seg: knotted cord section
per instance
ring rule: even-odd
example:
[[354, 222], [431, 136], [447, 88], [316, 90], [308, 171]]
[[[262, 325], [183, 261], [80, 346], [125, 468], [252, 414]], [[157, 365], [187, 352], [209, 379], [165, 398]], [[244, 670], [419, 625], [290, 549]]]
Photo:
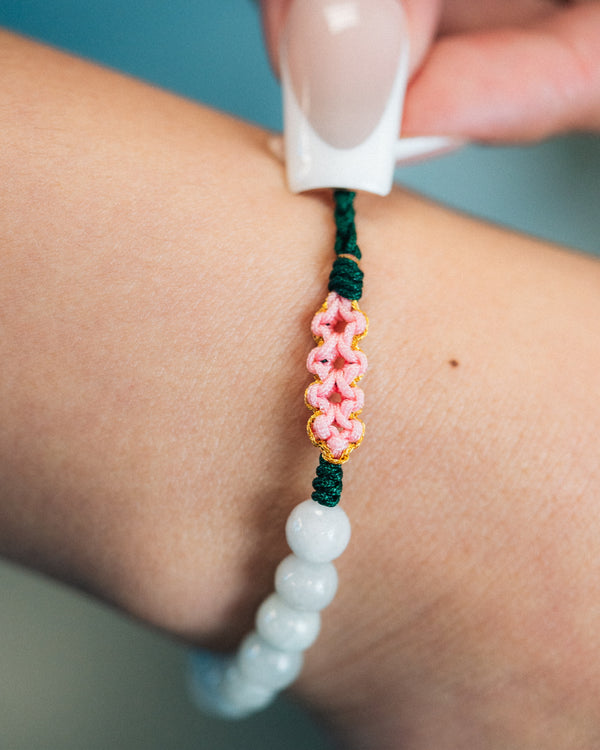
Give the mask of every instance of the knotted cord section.
[[345, 298], [332, 291], [323, 305], [313, 318], [311, 329], [318, 346], [311, 350], [307, 360], [307, 368], [315, 377], [315, 381], [306, 389], [305, 398], [307, 406], [315, 411], [308, 421], [307, 430], [311, 441], [320, 448], [324, 459], [333, 464], [342, 464], [347, 460], [352, 450], [361, 443], [364, 433], [364, 423], [357, 417], [364, 405], [364, 392], [356, 385], [367, 370], [367, 358], [357, 344], [368, 332], [368, 320], [355, 301]]
[[334, 507], [339, 502], [342, 490], [343, 480], [343, 470], [341, 464], [334, 464], [326, 461], [321, 454], [319, 461], [319, 465], [317, 466], [316, 475], [312, 483], [313, 488], [312, 499], [322, 505], [329, 507]]

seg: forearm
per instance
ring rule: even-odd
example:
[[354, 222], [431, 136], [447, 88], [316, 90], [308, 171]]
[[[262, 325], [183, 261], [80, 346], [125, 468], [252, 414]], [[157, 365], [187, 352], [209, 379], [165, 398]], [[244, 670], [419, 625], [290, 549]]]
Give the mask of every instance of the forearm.
[[[2, 233], [3, 243], [2, 306], [2, 548], [5, 554], [81, 584], [144, 617], [195, 638], [223, 632], [230, 608], [254, 598], [270, 578], [269, 560], [284, 551], [280, 522], [297, 493], [304, 496], [315, 458], [303, 435], [304, 358], [311, 341], [306, 325], [322, 294], [332, 235], [329, 206], [324, 198], [295, 199], [284, 190], [281, 166], [267, 153], [265, 133], [124, 78], [8, 36], [2, 39]], [[256, 569], [248, 589], [248, 565], [256, 560]]]
[[[266, 133], [105, 71], [6, 36], [1, 39], [0, 548], [5, 555], [74, 582], [146, 620], [195, 642], [231, 644], [248, 628], [256, 605], [271, 588], [275, 564], [286, 554], [283, 526], [290, 508], [308, 495], [317, 455], [304, 434], [310, 317], [324, 299], [332, 252], [331, 202], [328, 195], [290, 196], [284, 185], [282, 166], [268, 153]], [[460, 685], [460, 669], [477, 676], [480, 663], [508, 659], [512, 640], [535, 644], [516, 653], [514, 671], [525, 673], [540, 651], [564, 647], [569, 676], [581, 665], [588, 682], [598, 675], [585, 650], [598, 646], [598, 614], [590, 606], [599, 566], [596, 555], [600, 402], [600, 270], [594, 262], [482, 225], [396, 191], [389, 199], [359, 196], [357, 218], [367, 280], [363, 307], [372, 321], [365, 347], [372, 365], [366, 381], [366, 444], [351, 458], [343, 501], [355, 525], [350, 550], [340, 560], [341, 593], [326, 616], [322, 638], [309, 656], [302, 691], [335, 713], [333, 680], [355, 679], [379, 668], [377, 689], [389, 694], [392, 675], [404, 675], [405, 705], [415, 716], [427, 713], [427, 699]], [[374, 645], [396, 640], [395, 658], [378, 660]], [[559, 676], [544, 662], [545, 680], [558, 690]], [[557, 602], [569, 596], [568, 612], [556, 616]]]

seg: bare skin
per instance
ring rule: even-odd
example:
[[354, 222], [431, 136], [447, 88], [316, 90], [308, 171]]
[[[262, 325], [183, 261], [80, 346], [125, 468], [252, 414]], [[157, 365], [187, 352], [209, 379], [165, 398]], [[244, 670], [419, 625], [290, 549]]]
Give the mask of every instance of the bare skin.
[[[267, 150], [267, 133], [103, 70], [5, 34], [0, 37], [0, 175], [0, 231], [3, 259], [0, 277], [0, 549], [5, 556], [83, 588], [130, 614], [191, 643], [229, 647], [245, 632], [285, 550], [283, 527], [289, 508], [307, 496], [318, 455], [306, 439], [303, 362], [311, 344], [307, 324], [324, 297], [333, 236], [329, 195], [291, 196], [285, 188], [282, 167]], [[296, 690], [350, 748], [572, 750], [600, 746], [600, 619], [598, 538], [600, 534], [600, 265], [593, 260], [466, 219], [398, 190], [388, 199], [358, 196], [358, 228], [367, 282], [363, 305], [372, 325], [364, 345], [372, 367], [365, 381], [367, 438], [348, 465], [343, 503], [353, 522], [353, 541], [338, 565], [342, 584]]]

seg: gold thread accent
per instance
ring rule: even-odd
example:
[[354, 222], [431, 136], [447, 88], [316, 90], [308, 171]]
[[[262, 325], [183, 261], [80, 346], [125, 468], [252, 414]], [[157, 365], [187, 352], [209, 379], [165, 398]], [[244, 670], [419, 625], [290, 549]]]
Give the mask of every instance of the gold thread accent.
[[352, 261], [360, 268], [360, 263], [359, 259], [355, 256], [349, 253], [341, 253], [336, 255], [336, 259], [339, 258], [346, 258], [351, 260]]

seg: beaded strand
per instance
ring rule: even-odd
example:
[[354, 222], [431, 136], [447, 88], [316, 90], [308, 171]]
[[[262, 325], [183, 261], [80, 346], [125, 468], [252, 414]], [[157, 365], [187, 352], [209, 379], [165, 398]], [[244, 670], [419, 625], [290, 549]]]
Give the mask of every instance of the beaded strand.
[[316, 344], [307, 358], [307, 368], [316, 378], [306, 389], [305, 402], [313, 412], [307, 424], [308, 437], [321, 451], [313, 486], [312, 498], [301, 503], [292, 510], [286, 524], [286, 538], [292, 553], [279, 564], [275, 574], [275, 592], [265, 599], [257, 611], [254, 630], [245, 637], [235, 654], [224, 656], [202, 651], [193, 652], [190, 661], [190, 688], [194, 699], [202, 709], [223, 717], [243, 718], [267, 706], [281, 690], [290, 685], [299, 675], [303, 662], [303, 653], [317, 638], [321, 624], [320, 613], [334, 598], [338, 584], [337, 570], [332, 563], [346, 548], [351, 532], [349, 518], [339, 505], [343, 476], [342, 465], [364, 437], [364, 424], [358, 417], [363, 407], [364, 393], [357, 384], [367, 370], [367, 359], [357, 344], [368, 332], [368, 320], [357, 305], [362, 293], [363, 273], [358, 265], [361, 255], [356, 238], [354, 202], [355, 192], [335, 189], [336, 258], [330, 275], [328, 298], [314, 316], [311, 327]]

